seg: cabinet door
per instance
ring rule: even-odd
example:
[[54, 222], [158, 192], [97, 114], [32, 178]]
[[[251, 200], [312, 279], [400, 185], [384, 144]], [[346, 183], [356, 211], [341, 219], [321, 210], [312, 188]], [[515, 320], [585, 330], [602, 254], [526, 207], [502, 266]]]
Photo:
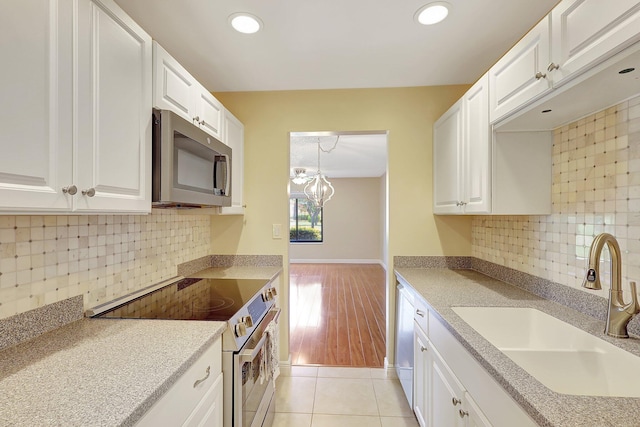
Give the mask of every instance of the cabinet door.
[[182, 427], [199, 427], [203, 426], [212, 427], [223, 427], [223, 374], [220, 373], [214, 383], [209, 389], [197, 406], [184, 423]]
[[432, 346], [430, 349], [431, 371], [431, 426], [436, 426], [461, 427], [465, 425], [465, 418], [459, 411], [461, 410], [464, 396], [464, 390], [447, 366]]
[[488, 107], [489, 99], [488, 74], [485, 74], [463, 97], [464, 158], [464, 195], [463, 199], [465, 203], [464, 208], [465, 213], [487, 213], [491, 212], [490, 159], [490, 140]]
[[414, 332], [414, 385], [413, 402], [414, 411], [420, 427], [425, 427], [429, 426], [429, 417], [428, 400], [430, 395], [429, 386], [429, 372], [430, 368], [429, 353], [426, 336], [419, 326], [415, 323]]
[[64, 195], [61, 188], [72, 185], [72, 90], [72, 3], [67, 1], [43, 0], [22, 0], [3, 3], [0, 19], [0, 55], [3, 60], [0, 70], [0, 80], [2, 84], [0, 110], [0, 144], [2, 151], [0, 158], [0, 211], [68, 211], [71, 207], [73, 195]]
[[195, 108], [196, 103], [195, 96], [198, 92], [196, 80], [165, 50], [157, 43], [157, 42], [153, 41], [153, 104], [155, 108], [170, 110], [189, 121], [193, 121], [196, 115]]
[[197, 86], [196, 107], [196, 119], [201, 129], [218, 139], [226, 143], [222, 132], [223, 118], [223, 112], [224, 108], [220, 102], [209, 92], [203, 87], [198, 84]]
[[151, 124], [151, 59], [151, 38], [111, 0], [79, 0], [78, 5], [78, 15], [77, 106], [74, 111], [77, 138], [75, 144], [77, 164], [73, 166], [77, 174], [78, 194], [74, 197], [76, 211], [150, 212], [151, 206], [150, 196]]
[[466, 418], [466, 427], [492, 427], [492, 425], [485, 416], [480, 409], [476, 403], [466, 391], [465, 394], [464, 406], [461, 415]]
[[433, 183], [434, 213], [461, 213], [460, 203], [462, 199], [461, 191], [462, 169], [462, 145], [463, 141], [462, 126], [462, 100], [458, 100], [434, 125], [433, 150]]
[[584, 70], [604, 60], [640, 39], [640, 3], [636, 0], [620, 0], [605, 2], [601, 0], [564, 0], [551, 11], [552, 29], [552, 61], [560, 67], [552, 72], [554, 85], [567, 80]]
[[524, 106], [544, 93], [551, 88], [550, 81], [547, 77], [547, 66], [550, 61], [549, 18], [546, 17], [528, 33], [489, 70], [490, 81], [490, 119], [492, 124], [512, 112]]
[[231, 207], [220, 207], [219, 213], [225, 215], [244, 215], [243, 188], [244, 166], [244, 126], [235, 116], [225, 109], [224, 112], [224, 141], [232, 150], [232, 170]]

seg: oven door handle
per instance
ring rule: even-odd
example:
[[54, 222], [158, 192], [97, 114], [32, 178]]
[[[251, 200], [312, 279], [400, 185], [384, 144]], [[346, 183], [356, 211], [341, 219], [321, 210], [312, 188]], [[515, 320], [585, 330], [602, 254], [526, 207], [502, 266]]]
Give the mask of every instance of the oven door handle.
[[[273, 322], [276, 322], [279, 317], [281, 309], [276, 308], [271, 310], [267, 316], [270, 316], [270, 319], [266, 321], [265, 330], [260, 339], [254, 348], [250, 348], [240, 352], [239, 356], [239, 360], [244, 363], [245, 362], [251, 362], [257, 355], [265, 344], [268, 335], [266, 331], [267, 325]], [[267, 319], [267, 317], [264, 318]]]
[[245, 362], [251, 362], [257, 355], [260, 351], [264, 345], [267, 337], [267, 333], [263, 333], [263, 334], [258, 343], [253, 349], [246, 349], [240, 353], [240, 361], [244, 363]]

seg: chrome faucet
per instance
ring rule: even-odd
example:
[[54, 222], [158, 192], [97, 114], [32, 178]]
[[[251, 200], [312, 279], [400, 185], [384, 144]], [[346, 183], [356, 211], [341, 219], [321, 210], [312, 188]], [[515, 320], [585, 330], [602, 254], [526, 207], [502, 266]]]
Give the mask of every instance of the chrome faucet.
[[607, 233], [602, 233], [595, 237], [590, 249], [588, 270], [582, 286], [589, 289], [596, 290], [601, 290], [601, 286], [599, 268], [601, 253], [605, 245], [608, 246], [611, 258], [611, 285], [609, 293], [609, 300], [605, 333], [610, 336], [621, 338], [628, 338], [627, 325], [634, 315], [640, 312], [635, 282], [630, 282], [632, 302], [625, 305], [622, 293], [621, 280], [621, 253], [619, 245], [615, 237]]

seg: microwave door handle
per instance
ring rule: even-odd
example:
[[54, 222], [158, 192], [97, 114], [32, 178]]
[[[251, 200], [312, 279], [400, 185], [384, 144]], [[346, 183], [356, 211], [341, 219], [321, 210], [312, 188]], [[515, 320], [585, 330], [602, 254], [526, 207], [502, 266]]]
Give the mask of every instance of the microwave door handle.
[[227, 196], [230, 195], [231, 173], [231, 166], [228, 155], [224, 155], [225, 159], [225, 187], [225, 193], [223, 193]]

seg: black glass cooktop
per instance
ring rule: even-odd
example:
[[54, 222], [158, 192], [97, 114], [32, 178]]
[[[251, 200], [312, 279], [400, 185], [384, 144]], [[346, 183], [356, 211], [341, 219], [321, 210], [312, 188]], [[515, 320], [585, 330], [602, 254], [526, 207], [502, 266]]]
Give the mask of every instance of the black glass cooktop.
[[270, 281], [262, 279], [210, 279], [189, 278], [178, 281], [100, 314], [95, 317], [114, 318], [168, 319], [179, 320], [208, 320], [227, 321], [259, 292]]

